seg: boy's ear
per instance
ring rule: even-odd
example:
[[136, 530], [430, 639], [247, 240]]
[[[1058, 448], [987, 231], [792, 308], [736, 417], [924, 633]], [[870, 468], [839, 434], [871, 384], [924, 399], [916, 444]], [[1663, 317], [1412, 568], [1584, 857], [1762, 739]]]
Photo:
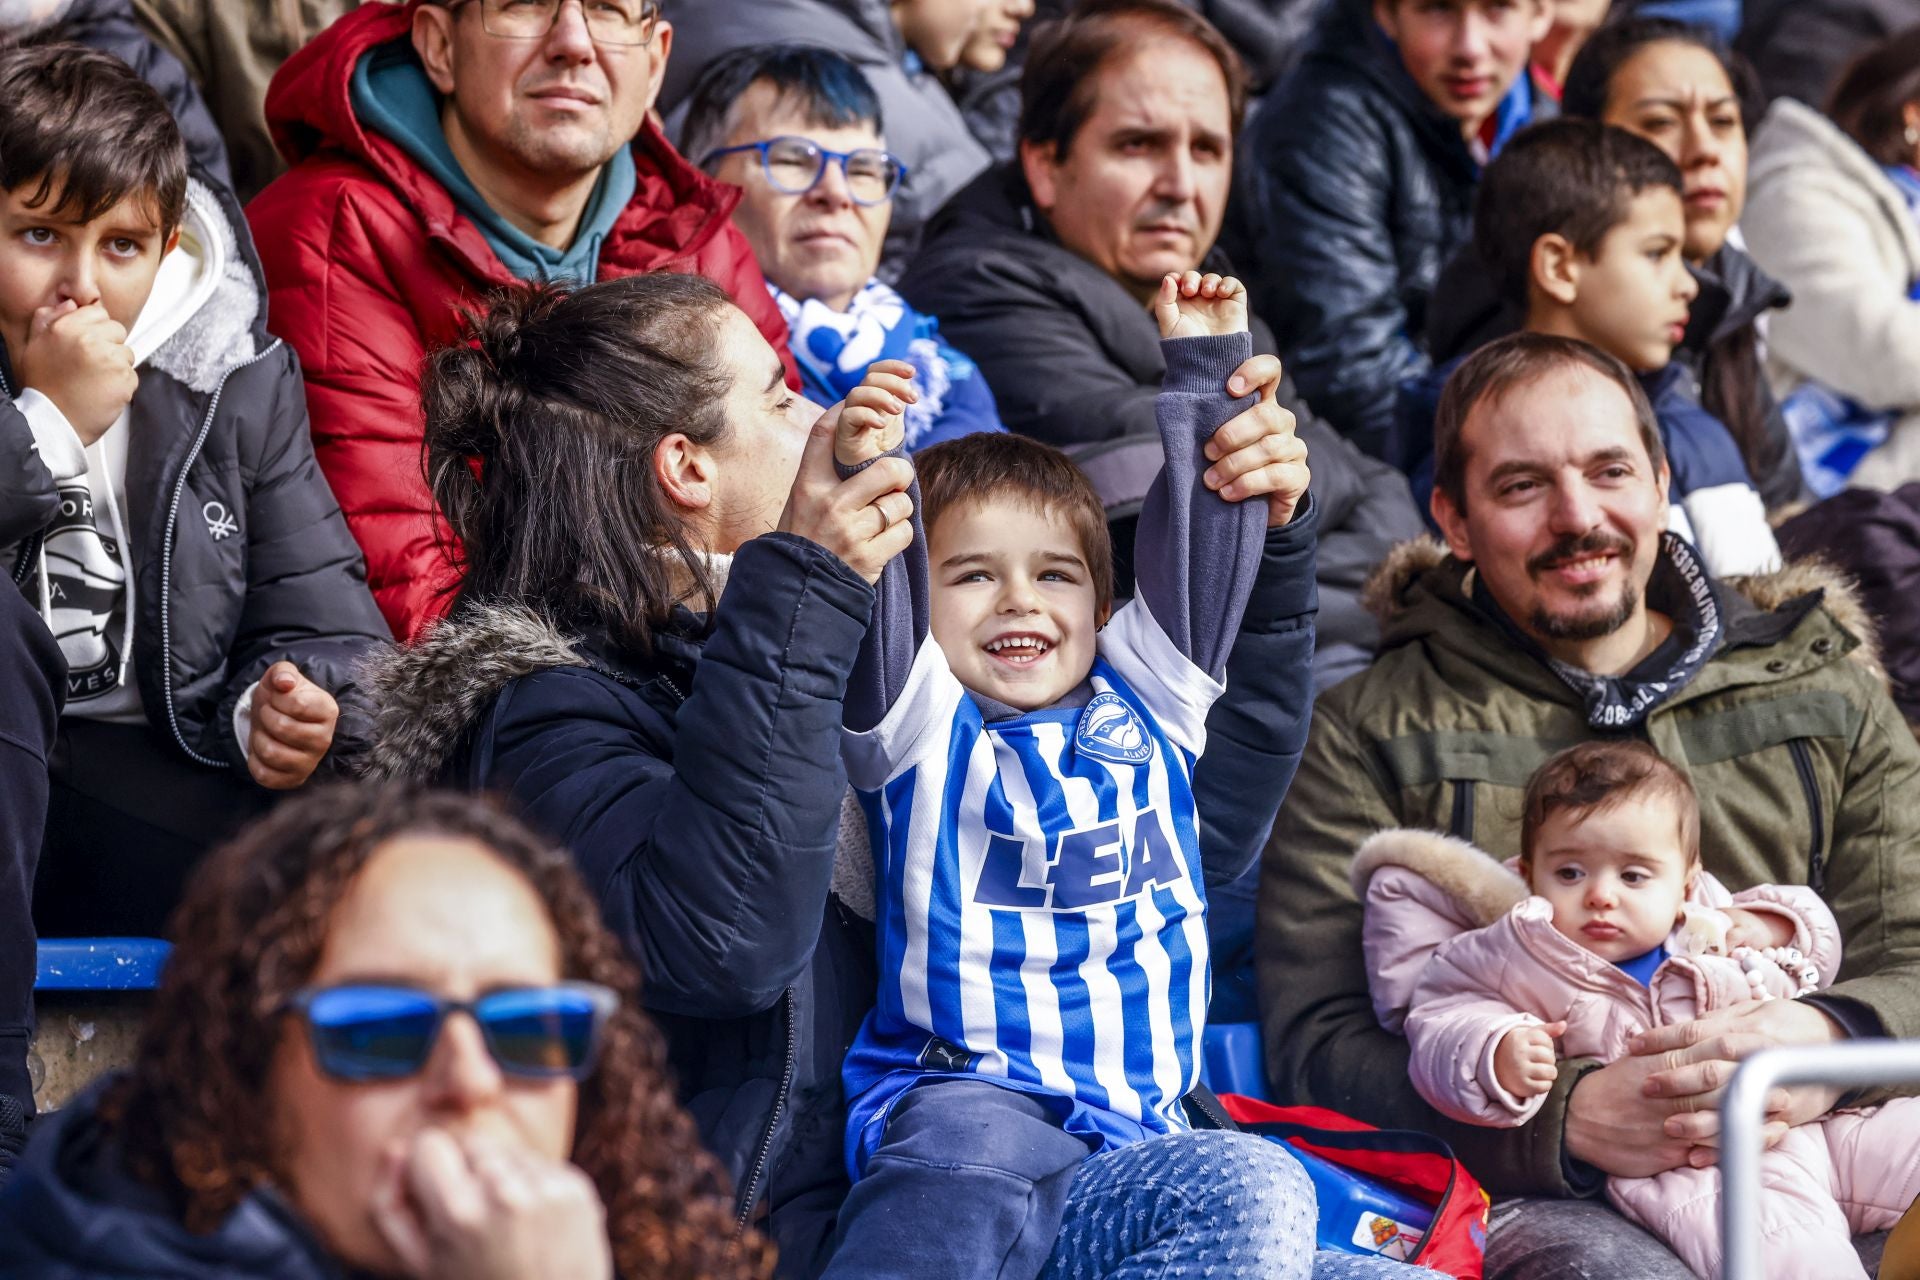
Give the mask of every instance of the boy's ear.
[[1561, 306], [1571, 306], [1577, 301], [1581, 269], [1578, 251], [1566, 237], [1558, 233], [1550, 232], [1538, 238], [1534, 244], [1529, 259], [1530, 286]]
[[167, 239], [163, 248], [162, 254], [163, 258], [178, 246], [181, 236], [181, 229], [176, 227]]

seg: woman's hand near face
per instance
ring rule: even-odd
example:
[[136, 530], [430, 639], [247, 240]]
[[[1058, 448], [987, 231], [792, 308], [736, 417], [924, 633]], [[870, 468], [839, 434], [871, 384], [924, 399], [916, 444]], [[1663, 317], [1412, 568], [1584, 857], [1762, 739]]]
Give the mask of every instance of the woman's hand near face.
[[374, 1223], [413, 1280], [613, 1280], [613, 1267], [603, 1205], [590, 1179], [571, 1163], [550, 1160], [515, 1146], [476, 1135], [457, 1138], [438, 1128], [422, 1130], [408, 1146], [389, 1151], [371, 1204]]
[[[839, 557], [870, 583], [877, 582], [887, 563], [912, 543], [912, 501], [907, 492], [913, 481], [913, 466], [903, 458], [879, 456], [897, 447], [904, 428], [891, 403], [900, 401], [899, 389], [911, 396], [911, 386], [897, 387], [904, 364], [882, 361], [846, 401], [822, 414], [810, 433], [778, 530], [809, 539]], [[834, 463], [844, 449], [841, 466], [854, 466], [872, 458], [871, 465], [842, 481]]]

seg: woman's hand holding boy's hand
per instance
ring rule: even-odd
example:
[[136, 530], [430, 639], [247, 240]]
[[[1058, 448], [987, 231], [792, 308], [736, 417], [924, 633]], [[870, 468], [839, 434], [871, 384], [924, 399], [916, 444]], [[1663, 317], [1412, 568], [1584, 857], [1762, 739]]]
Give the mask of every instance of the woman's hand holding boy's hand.
[[[869, 583], [877, 582], [886, 564], [912, 543], [912, 501], [907, 492], [913, 481], [913, 467], [904, 458], [881, 456], [893, 447], [885, 444], [887, 425], [869, 420], [888, 416], [873, 405], [854, 401], [870, 388], [863, 384], [845, 403], [822, 414], [811, 431], [778, 529], [807, 539], [832, 552]], [[834, 466], [844, 433], [849, 452], [864, 455], [841, 462], [850, 467], [871, 458], [871, 465], [843, 480]], [[882, 370], [882, 379], [898, 376]], [[891, 395], [882, 385], [872, 389]], [[883, 362], [900, 369], [898, 362]]]
[[1153, 308], [1162, 338], [1206, 337], [1245, 332], [1249, 329], [1245, 287], [1235, 278], [1189, 271], [1184, 273], [1168, 273], [1163, 279]]
[[904, 413], [907, 406], [917, 401], [918, 395], [913, 386], [914, 366], [899, 360], [881, 360], [870, 366], [862, 382], [839, 404], [825, 412], [834, 429], [834, 460], [842, 467], [854, 467], [899, 448], [904, 438]]
[[[1240, 365], [1229, 380], [1227, 390], [1236, 398], [1258, 391], [1257, 402], [1219, 428], [1204, 447], [1209, 466], [1203, 478], [1208, 487], [1230, 503], [1264, 495], [1269, 506], [1268, 528], [1279, 528], [1291, 521], [1310, 484], [1307, 447], [1297, 438], [1295, 415], [1277, 402], [1283, 367], [1276, 356], [1254, 356]], [[1247, 291], [1238, 279], [1190, 271], [1165, 275], [1153, 307], [1162, 338], [1207, 337], [1248, 331]]]
[[1546, 1025], [1529, 1025], [1513, 1028], [1502, 1038], [1494, 1053], [1494, 1069], [1497, 1082], [1511, 1095], [1525, 1099], [1545, 1094], [1551, 1090], [1557, 1078], [1558, 1070], [1554, 1041], [1567, 1030], [1567, 1023], [1562, 1021]]
[[82, 307], [70, 300], [35, 310], [20, 352], [9, 353], [20, 385], [39, 391], [55, 404], [85, 447], [94, 444], [118, 419], [131, 400], [138, 383], [133, 352], [127, 344], [128, 332], [97, 303]]
[[1228, 393], [1238, 396], [1257, 389], [1259, 397], [1254, 404], [1219, 427], [1203, 450], [1210, 465], [1202, 477], [1205, 484], [1229, 503], [1264, 495], [1268, 505], [1268, 528], [1278, 528], [1290, 523], [1311, 483], [1307, 446], [1296, 434], [1296, 416], [1277, 400], [1282, 373], [1281, 361], [1272, 355], [1256, 355], [1240, 365], [1228, 382]]
[[329, 691], [305, 677], [291, 661], [274, 662], [253, 690], [247, 760], [248, 771], [263, 788], [286, 791], [303, 785], [316, 769], [331, 746], [339, 714], [338, 702]]

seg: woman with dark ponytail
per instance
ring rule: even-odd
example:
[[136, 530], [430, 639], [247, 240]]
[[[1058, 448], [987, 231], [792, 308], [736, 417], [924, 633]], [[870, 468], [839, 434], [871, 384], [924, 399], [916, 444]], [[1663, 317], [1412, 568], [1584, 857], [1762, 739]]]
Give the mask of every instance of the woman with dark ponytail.
[[1802, 473], [1785, 421], [1763, 375], [1761, 322], [1768, 312], [1787, 305], [1791, 295], [1748, 257], [1736, 231], [1746, 198], [1748, 121], [1758, 118], [1759, 92], [1750, 68], [1706, 29], [1664, 18], [1634, 18], [1605, 26], [1584, 46], [1569, 69], [1562, 105], [1563, 115], [1604, 121], [1644, 137], [1667, 152], [1683, 172], [1687, 226], [1684, 251], [1700, 285], [1686, 339], [1674, 356], [1698, 381], [1701, 406], [1726, 425], [1740, 446], [1750, 474], [1770, 510], [1776, 510], [1806, 496]]
[[[452, 536], [463, 583], [444, 622], [376, 666], [374, 773], [504, 793], [534, 825], [571, 850], [606, 920], [640, 966], [644, 1003], [665, 1032], [684, 1101], [735, 1180], [742, 1228], [765, 1200], [763, 1225], [789, 1255], [805, 1256], [822, 1242], [838, 1192], [826, 1193], [822, 1215], [791, 1210], [790, 1203], [841, 1178], [840, 1133], [798, 1123], [814, 1090], [839, 1089], [839, 1049], [872, 998], [871, 942], [842, 936], [827, 903], [845, 780], [838, 755], [843, 696], [884, 564], [908, 544], [910, 466], [888, 458], [843, 481], [832, 464], [833, 421], [787, 389], [780, 358], [721, 290], [700, 278], [659, 273], [580, 287], [518, 286], [470, 323], [467, 340], [431, 356], [423, 384], [427, 476]], [[845, 403], [887, 407], [891, 392], [864, 384]]]

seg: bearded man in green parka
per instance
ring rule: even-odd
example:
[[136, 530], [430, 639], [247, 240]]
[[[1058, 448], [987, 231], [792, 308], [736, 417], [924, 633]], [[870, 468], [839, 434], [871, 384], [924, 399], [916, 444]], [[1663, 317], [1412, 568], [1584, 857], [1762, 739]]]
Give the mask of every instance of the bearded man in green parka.
[[[1385, 638], [1374, 666], [1321, 696], [1305, 755], [1264, 855], [1259, 913], [1259, 976], [1268, 1074], [1277, 1100], [1328, 1106], [1380, 1126], [1439, 1133], [1496, 1196], [1592, 1197], [1608, 1176], [1643, 1176], [1712, 1158], [1720, 1095], [1738, 1060], [1764, 1047], [1866, 1036], [1920, 1037], [1920, 747], [1885, 690], [1867, 622], [1842, 581], [1815, 565], [1748, 580], [1712, 581], [1687, 543], [1667, 531], [1668, 469], [1646, 397], [1625, 367], [1584, 343], [1524, 333], [1483, 348], [1449, 381], [1436, 422], [1434, 515], [1447, 541], [1403, 545], [1370, 588]], [[1752, 1004], [1642, 1036], [1638, 1054], [1607, 1065], [1567, 1059], [1539, 1116], [1517, 1129], [1476, 1128], [1448, 1121], [1419, 1098], [1407, 1076], [1408, 1043], [1378, 1026], [1369, 996], [1350, 862], [1363, 839], [1386, 827], [1445, 830], [1502, 859], [1520, 853], [1521, 797], [1528, 776], [1554, 751], [1587, 738], [1639, 737], [1688, 770], [1700, 795], [1703, 866], [1734, 891], [1759, 883], [1808, 884], [1828, 902], [1842, 930], [1845, 956], [1837, 982], [1815, 996]], [[1776, 1129], [1824, 1114], [1838, 1091], [1805, 1086], [1777, 1096]], [[1597, 1204], [1566, 1246], [1591, 1260], [1611, 1217]], [[1502, 1216], [1496, 1212], [1488, 1275], [1498, 1278]], [[1532, 1253], [1560, 1229], [1531, 1223]], [[1650, 1263], [1622, 1264], [1643, 1280]]]

